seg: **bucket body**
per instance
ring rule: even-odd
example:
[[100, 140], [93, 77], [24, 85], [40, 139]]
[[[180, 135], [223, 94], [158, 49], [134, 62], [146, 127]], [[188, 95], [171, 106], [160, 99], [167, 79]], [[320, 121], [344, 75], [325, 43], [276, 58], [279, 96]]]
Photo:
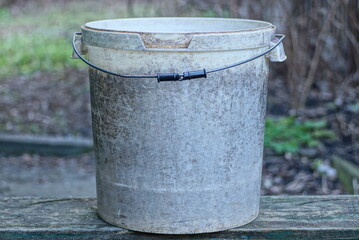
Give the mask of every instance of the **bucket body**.
[[[155, 79], [147, 78], [136, 79], [116, 77], [90, 68], [91, 97], [96, 168], [98, 214], [104, 220], [114, 225], [137, 231], [171, 234], [184, 234], [214, 232], [244, 225], [255, 219], [259, 210], [267, 84], [269, 58], [264, 56], [238, 67], [208, 74], [207, 78], [184, 81], [158, 83]], [[152, 74], [214, 68], [240, 61], [268, 49], [274, 36], [275, 27], [269, 23], [257, 21], [232, 19], [160, 18], [145, 19], [131, 19], [107, 20], [88, 23], [82, 27], [83, 44], [89, 60], [97, 65], [115, 72], [130, 74]]]

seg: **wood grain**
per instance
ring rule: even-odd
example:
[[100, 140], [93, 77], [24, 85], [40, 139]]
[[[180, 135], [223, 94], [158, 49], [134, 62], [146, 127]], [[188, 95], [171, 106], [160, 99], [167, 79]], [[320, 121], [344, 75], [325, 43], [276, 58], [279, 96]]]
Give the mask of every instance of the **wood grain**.
[[251, 223], [245, 226], [218, 233], [193, 235], [162, 235], [138, 233], [111, 226], [98, 218], [96, 214], [96, 200], [92, 198], [0, 198], [0, 239], [107, 239], [141, 240], [162, 239], [359, 239], [359, 196], [267, 196], [261, 198], [261, 208], [259, 217]]

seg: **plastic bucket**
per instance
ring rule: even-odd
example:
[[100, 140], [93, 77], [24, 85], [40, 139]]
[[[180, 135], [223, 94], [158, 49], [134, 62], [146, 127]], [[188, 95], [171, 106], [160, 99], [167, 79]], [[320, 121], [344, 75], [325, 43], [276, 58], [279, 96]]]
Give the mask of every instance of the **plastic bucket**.
[[[270, 23], [251, 20], [207, 18], [144, 18], [140, 19], [120, 19], [91, 22], [82, 26], [82, 36], [75, 37], [75, 44], [82, 54], [87, 54], [88, 61], [100, 69], [107, 69], [108, 74], [90, 67], [90, 76], [93, 132], [96, 161], [97, 195], [98, 214], [104, 220], [114, 225], [133, 230], [153, 233], [182, 234], [213, 232], [241, 226], [255, 220], [259, 210], [267, 84], [269, 58], [273, 61], [285, 61], [285, 56], [281, 44], [270, 52], [240, 66], [220, 71], [209, 71], [228, 64], [239, 62], [260, 54], [275, 44], [275, 27]], [[114, 76], [110, 72], [151, 76], [132, 78], [120, 75]], [[189, 70], [203, 69], [198, 71], [188, 72]], [[202, 77], [188, 81], [181, 80]]]

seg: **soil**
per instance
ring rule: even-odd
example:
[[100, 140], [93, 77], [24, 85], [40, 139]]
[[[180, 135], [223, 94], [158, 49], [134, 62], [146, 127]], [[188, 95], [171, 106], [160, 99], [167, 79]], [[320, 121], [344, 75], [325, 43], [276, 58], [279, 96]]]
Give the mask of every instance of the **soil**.
[[[320, 90], [320, 84], [312, 92], [308, 101], [309, 107], [300, 113], [301, 118], [318, 119], [327, 119], [330, 128], [338, 135], [338, 139], [334, 141], [323, 141], [322, 147], [314, 148], [303, 148], [296, 154], [278, 155], [266, 148], [263, 167], [262, 188], [262, 195], [330, 194], [347, 194], [335, 175], [319, 173], [313, 166], [314, 161], [320, 159], [324, 165], [331, 169], [329, 160], [333, 154], [340, 156], [354, 163], [359, 164], [359, 148], [358, 143], [359, 121], [358, 100], [359, 86], [358, 82], [353, 81], [335, 96]], [[25, 133], [43, 135], [77, 135], [90, 138], [92, 134], [88, 77], [86, 70], [69, 69], [63, 73], [36, 73], [30, 76], [22, 76], [9, 78], [1, 80], [0, 91], [0, 128], [2, 132], [13, 133]], [[22, 196], [26, 195], [41, 196], [91, 196], [95, 196], [94, 163], [94, 157], [92, 153], [78, 156], [73, 156], [65, 158], [24, 154], [20, 156], [0, 156], [0, 196]], [[268, 116], [284, 116], [290, 114], [289, 95], [281, 79], [270, 80], [268, 96]]]
[[69, 69], [60, 73], [49, 73], [39, 72], [29, 76], [20, 76], [1, 79], [0, 92], [1, 96], [0, 101], [0, 131], [8, 133], [24, 133], [46, 135], [59, 135], [63, 136], [76, 135], [87, 137], [91, 137], [91, 123], [89, 87], [87, 70]]

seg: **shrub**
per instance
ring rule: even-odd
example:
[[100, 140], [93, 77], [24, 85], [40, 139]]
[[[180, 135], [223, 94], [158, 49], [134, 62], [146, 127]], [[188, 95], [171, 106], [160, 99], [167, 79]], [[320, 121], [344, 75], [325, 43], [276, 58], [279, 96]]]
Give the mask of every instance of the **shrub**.
[[265, 140], [264, 142], [265, 146], [275, 151], [276, 153], [281, 154], [288, 152], [291, 153], [297, 153], [300, 147], [316, 147], [320, 145], [320, 139], [335, 139], [335, 134], [330, 130], [326, 129], [326, 121], [322, 120], [318, 121], [308, 120], [301, 122], [294, 117], [283, 117], [276, 119], [270, 118], [266, 118]]

